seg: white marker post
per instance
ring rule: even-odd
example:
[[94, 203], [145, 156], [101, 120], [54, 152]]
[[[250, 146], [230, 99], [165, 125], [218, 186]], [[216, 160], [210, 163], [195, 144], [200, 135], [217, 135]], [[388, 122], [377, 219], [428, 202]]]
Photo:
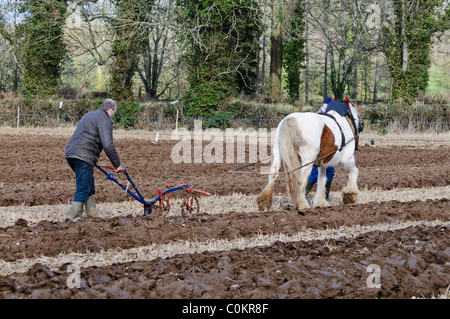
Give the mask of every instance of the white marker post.
[[60, 115], [60, 110], [62, 109], [62, 105], [63, 103], [64, 102], [60, 101], [59, 106], [57, 117], [59, 121]]

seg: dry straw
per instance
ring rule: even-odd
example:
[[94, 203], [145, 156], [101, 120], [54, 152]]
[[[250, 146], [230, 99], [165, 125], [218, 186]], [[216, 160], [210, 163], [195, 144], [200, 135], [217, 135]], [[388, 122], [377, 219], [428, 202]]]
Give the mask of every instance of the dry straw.
[[[20, 218], [25, 220], [31, 225], [36, 224], [43, 220], [54, 221], [64, 221], [68, 218], [68, 214], [70, 207], [67, 203], [58, 205], [26, 206], [14, 206], [0, 207], [0, 224], [4, 227], [11, 226]], [[404, 202], [429, 199], [433, 200], [447, 198], [450, 193], [450, 186], [443, 187], [421, 188], [403, 188], [388, 190], [382, 190], [372, 189], [368, 190], [362, 189], [360, 193], [359, 203], [381, 202], [393, 200]], [[245, 212], [250, 213], [258, 211], [255, 195], [246, 195], [236, 194], [221, 196], [214, 195], [200, 197], [200, 203], [201, 213], [212, 214], [227, 214], [231, 212]], [[109, 218], [117, 216], [141, 216], [143, 213], [143, 205], [134, 200], [131, 200], [118, 203], [97, 203], [97, 211], [100, 218]], [[273, 204], [273, 209], [286, 209], [293, 205], [285, 193], [274, 195]], [[181, 216], [181, 211], [179, 208], [183, 199], [171, 199], [171, 209], [165, 216]], [[341, 205], [341, 192], [330, 192], [331, 205]]]

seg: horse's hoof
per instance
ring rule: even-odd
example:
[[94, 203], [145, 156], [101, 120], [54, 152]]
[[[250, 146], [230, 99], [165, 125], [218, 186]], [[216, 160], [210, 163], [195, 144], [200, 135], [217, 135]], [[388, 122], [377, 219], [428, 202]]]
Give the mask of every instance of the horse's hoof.
[[325, 207], [329, 207], [330, 205], [330, 203], [328, 201], [324, 200], [317, 200], [313, 201], [313, 207], [316, 208]]
[[268, 192], [264, 191], [259, 195], [258, 196], [256, 200], [259, 211], [262, 212], [270, 210], [272, 207], [272, 194]]
[[271, 203], [263, 202], [258, 202], [258, 207], [260, 212], [263, 212], [271, 210], [272, 206]]
[[343, 196], [343, 203], [346, 204], [352, 204], [356, 203], [357, 199], [357, 194], [353, 192], [351, 193], [344, 193]]
[[299, 211], [303, 211], [305, 209], [311, 208], [311, 207], [308, 203], [304, 203], [301, 205], [296, 205], [295, 209], [299, 212]]

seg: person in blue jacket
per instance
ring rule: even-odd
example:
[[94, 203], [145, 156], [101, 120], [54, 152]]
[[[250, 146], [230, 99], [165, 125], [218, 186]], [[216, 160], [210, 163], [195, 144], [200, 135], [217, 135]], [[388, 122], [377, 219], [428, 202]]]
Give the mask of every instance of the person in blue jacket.
[[[318, 175], [318, 168], [314, 165], [308, 178], [306, 188], [306, 195], [310, 192], [313, 186], [317, 183]], [[334, 167], [330, 166], [326, 168], [326, 173], [327, 181], [325, 186], [326, 192], [326, 200], [330, 201], [329, 200], [329, 195], [331, 187], [331, 186], [335, 173]], [[327, 107], [329, 103], [333, 102], [333, 98], [329, 97], [328, 97], [326, 98], [325, 98], [321, 107], [317, 112], [318, 113], [325, 113]]]

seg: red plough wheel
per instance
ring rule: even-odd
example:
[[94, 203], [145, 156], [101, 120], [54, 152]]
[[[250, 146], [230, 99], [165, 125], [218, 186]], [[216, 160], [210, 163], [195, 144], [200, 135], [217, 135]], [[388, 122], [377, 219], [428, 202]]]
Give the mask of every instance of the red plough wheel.
[[199, 213], [200, 207], [198, 199], [194, 195], [188, 194], [188, 195], [185, 201], [181, 203], [181, 208], [182, 216], [197, 216]]

